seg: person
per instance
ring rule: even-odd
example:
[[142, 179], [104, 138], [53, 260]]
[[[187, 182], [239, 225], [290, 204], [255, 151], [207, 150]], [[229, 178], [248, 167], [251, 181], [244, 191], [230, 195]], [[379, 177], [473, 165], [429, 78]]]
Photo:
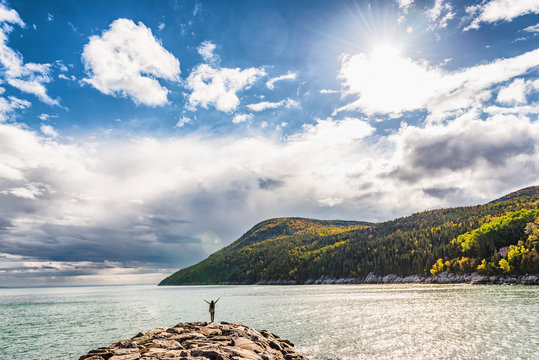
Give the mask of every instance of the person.
[[205, 302], [209, 304], [209, 310], [211, 317], [211, 322], [214, 322], [215, 305], [219, 300], [220, 298], [217, 299], [217, 300], [209, 302], [206, 300], [204, 300]]

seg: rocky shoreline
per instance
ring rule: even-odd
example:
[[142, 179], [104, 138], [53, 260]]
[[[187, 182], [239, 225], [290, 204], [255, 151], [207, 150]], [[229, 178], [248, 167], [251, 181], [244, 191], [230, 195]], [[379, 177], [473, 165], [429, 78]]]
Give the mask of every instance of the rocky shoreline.
[[134, 338], [118, 341], [111, 345], [93, 350], [79, 358], [79, 360], [150, 360], [163, 359], [208, 360], [309, 360], [307, 357], [297, 352], [291, 342], [265, 330], [256, 330], [239, 323], [229, 323], [225, 322], [217, 323], [198, 322], [194, 323], [180, 323], [171, 328], [161, 327], [138, 333]]
[[470, 274], [454, 274], [447, 271], [434, 276], [430, 276], [412, 275], [404, 277], [395, 274], [383, 275], [377, 275], [371, 272], [365, 278], [332, 278], [323, 276], [315, 280], [310, 279], [304, 282], [298, 282], [294, 280], [262, 280], [256, 283], [258, 285], [304, 285], [327, 284], [459, 284], [463, 283], [476, 284], [501, 284], [524, 285], [539, 285], [539, 275], [534, 275], [530, 274], [515, 276], [511, 275], [505, 276], [487, 276], [474, 273]]

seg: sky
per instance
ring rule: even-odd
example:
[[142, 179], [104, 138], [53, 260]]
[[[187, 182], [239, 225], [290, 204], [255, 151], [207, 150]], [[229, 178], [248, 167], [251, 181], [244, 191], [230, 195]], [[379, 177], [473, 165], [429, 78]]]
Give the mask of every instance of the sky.
[[42, 1], [20, 0], [0, 2], [0, 286], [42, 286], [155, 283], [178, 269], [195, 263], [235, 240], [255, 224], [268, 218], [292, 216], [328, 219], [383, 221], [430, 209], [485, 203], [512, 191], [539, 183], [539, 2], [532, 0], [451, 1], [447, 0], [341, 1], [181, 1]]

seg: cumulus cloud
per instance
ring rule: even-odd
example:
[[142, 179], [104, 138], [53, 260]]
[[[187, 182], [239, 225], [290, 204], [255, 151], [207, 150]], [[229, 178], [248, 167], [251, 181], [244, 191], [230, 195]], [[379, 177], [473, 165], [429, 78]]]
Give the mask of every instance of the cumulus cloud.
[[280, 107], [284, 107], [289, 109], [292, 108], [297, 108], [300, 106], [298, 102], [292, 99], [288, 98], [289, 99], [282, 100], [278, 102], [271, 102], [265, 101], [258, 103], [246, 105], [246, 107], [252, 111], [258, 112], [263, 111], [269, 109], [275, 109]]
[[261, 77], [266, 75], [265, 71], [261, 68], [249, 68], [242, 70], [238, 68], [227, 68], [213, 67], [207, 64], [200, 64], [191, 72], [186, 82], [186, 88], [190, 90], [189, 99], [189, 107], [194, 110], [199, 106], [207, 109], [210, 105], [223, 112], [230, 112], [236, 109], [240, 103], [237, 93], [248, 88], [253, 84]]
[[512, 21], [513, 19], [526, 14], [539, 14], [539, 3], [534, 0], [492, 0], [487, 2], [483, 2], [479, 4], [467, 7], [466, 12], [471, 15], [473, 19], [471, 23], [463, 29], [466, 31], [473, 29], [479, 29], [481, 23], [495, 23], [501, 21]]
[[357, 95], [359, 99], [338, 109], [335, 113], [346, 110], [360, 110], [368, 114], [388, 114], [396, 116], [406, 111], [421, 110], [426, 109], [431, 113], [431, 120], [438, 120], [461, 110], [480, 106], [491, 97], [491, 88], [525, 73], [539, 64], [539, 50], [534, 50], [512, 58], [499, 59], [487, 64], [470, 67], [450, 72], [403, 56], [395, 49], [387, 46], [381, 46], [370, 54], [344, 55], [339, 77], [343, 82], [345, 94]]
[[270, 79], [266, 82], [266, 85], [268, 89], [272, 90], [276, 87], [275, 86], [274, 84], [279, 81], [288, 80], [292, 80], [296, 79], [297, 75], [296, 73], [290, 72], [288, 73], [280, 76], [274, 77]]
[[162, 79], [175, 82], [179, 81], [180, 69], [179, 61], [171, 53], [167, 51], [142, 22], [135, 24], [132, 20], [120, 18], [111, 23], [110, 27], [101, 34], [92, 36], [84, 47], [82, 58], [88, 77], [82, 80], [106, 95], [130, 97], [136, 104], [143, 104], [151, 106], [157, 106], [166, 104], [168, 91], [157, 79]]
[[[485, 121], [480, 119], [473, 113], [458, 118], [447, 125], [434, 125], [423, 128], [412, 126], [403, 126], [395, 137], [397, 145], [396, 160], [397, 168], [396, 175], [400, 178], [407, 181], [415, 181], [419, 179], [454, 176], [461, 177], [461, 181], [470, 181], [463, 178], [475, 173], [480, 176], [488, 176], [500, 169], [529, 167], [534, 170], [538, 165], [539, 125], [526, 117], [511, 115], [494, 115]], [[499, 173], [496, 180], [501, 182], [507, 179]]]
[[51, 98], [48, 94], [44, 84], [51, 82], [50, 72], [51, 64], [24, 63], [22, 55], [8, 46], [8, 34], [14, 29], [8, 24], [14, 24], [25, 28], [25, 24], [14, 9], [8, 9], [4, 4], [0, 4], [0, 22], [4, 25], [0, 29], [0, 73], [7, 83], [23, 92], [29, 93], [34, 95], [42, 101], [50, 105], [59, 105], [59, 100]]
[[236, 124], [248, 121], [253, 119], [253, 115], [251, 114], [238, 114], [234, 116], [232, 122]]
[[216, 48], [216, 44], [210, 41], [205, 41], [201, 43], [201, 44], [197, 49], [198, 52], [206, 62], [211, 63], [215, 63], [219, 62], [220, 59], [218, 55], [214, 54], [214, 52]]

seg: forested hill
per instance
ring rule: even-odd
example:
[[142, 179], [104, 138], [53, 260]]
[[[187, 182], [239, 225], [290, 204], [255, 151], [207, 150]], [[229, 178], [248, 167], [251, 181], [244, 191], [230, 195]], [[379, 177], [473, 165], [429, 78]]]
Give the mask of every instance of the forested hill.
[[[416, 213], [409, 216], [381, 223], [373, 223], [346, 221], [331, 221], [297, 218], [281, 218], [268, 220], [258, 224], [233, 243], [211, 255], [204, 261], [179, 271], [161, 281], [160, 285], [238, 283], [255, 283], [262, 280], [293, 280], [300, 283], [325, 276], [336, 278], [365, 277], [370, 272], [380, 275], [390, 274], [407, 275], [417, 274], [426, 275], [448, 270], [456, 273], [477, 272], [486, 274], [521, 273], [539, 273], [539, 185], [520, 190], [484, 205], [443, 209]], [[503, 247], [508, 247], [505, 253], [497, 251]]]
[[491, 202], [501, 202], [515, 198], [527, 196], [537, 196], [539, 193], [539, 186], [531, 186], [516, 191], [508, 194], [500, 198], [493, 201]]

